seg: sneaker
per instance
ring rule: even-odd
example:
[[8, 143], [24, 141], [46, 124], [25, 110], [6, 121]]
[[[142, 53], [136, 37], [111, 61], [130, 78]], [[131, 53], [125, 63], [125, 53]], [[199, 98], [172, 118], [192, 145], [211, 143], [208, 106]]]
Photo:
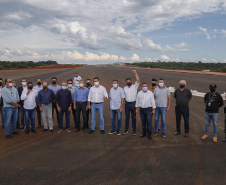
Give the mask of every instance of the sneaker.
[[117, 132], [115, 130], [111, 130], [109, 133], [109, 135], [115, 134]]
[[159, 129], [158, 127], [158, 131], [161, 131], [160, 127]]
[[30, 131], [34, 132], [32, 133], [36, 133], [38, 132], [34, 129]]
[[204, 135], [201, 137], [202, 140], [206, 140], [208, 137], [208, 135]]
[[129, 134], [128, 133], [128, 131], [126, 129], [123, 133], [123, 135]]
[[89, 133], [90, 134], [94, 133], [94, 130], [90, 130]]
[[52, 132], [54, 132], [54, 130], [52, 129], [49, 130]]
[[146, 135], [147, 134], [143, 133], [139, 136], [141, 137], [145, 137]]
[[70, 130], [72, 129], [68, 128], [65, 130], [69, 133], [72, 131]]
[[76, 132], [80, 131], [80, 128], [77, 128], [73, 131]]
[[10, 135], [6, 135], [7, 140], [8, 139], [12, 139], [13, 137]]
[[136, 136], [136, 131], [133, 131], [133, 136]]
[[217, 143], [217, 137], [213, 137], [213, 142], [216, 143]]
[[117, 135], [120, 136], [121, 135], [120, 131], [117, 131]]
[[158, 134], [158, 132], [154, 132], [154, 136], [157, 136]]
[[101, 134], [105, 134], [105, 131], [103, 130], [100, 131]]
[[164, 133], [163, 132], [161, 136], [164, 138], [166, 138], [166, 134]]
[[57, 133], [61, 133], [62, 131], [63, 130], [59, 128], [57, 132]]
[[178, 132], [176, 132], [174, 133], [175, 137], [176, 135], [180, 135], [182, 133]]
[[15, 128], [20, 129], [23, 127], [18, 126]]
[[25, 131], [25, 126], [22, 126], [21, 129], [21, 131]]
[[27, 130], [26, 129], [25, 134], [28, 134], [29, 132], [29, 130]]
[[16, 131], [15, 131], [11, 133], [15, 135], [20, 135], [20, 133]]
[[226, 137], [221, 141], [226, 142]]
[[189, 135], [189, 133], [185, 133], [184, 136], [184, 137], [188, 137]]

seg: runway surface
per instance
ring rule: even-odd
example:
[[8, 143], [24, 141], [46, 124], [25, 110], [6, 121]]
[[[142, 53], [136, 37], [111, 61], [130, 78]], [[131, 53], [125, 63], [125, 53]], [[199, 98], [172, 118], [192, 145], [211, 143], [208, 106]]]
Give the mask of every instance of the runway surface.
[[[220, 141], [225, 137], [223, 132], [224, 124], [224, 119], [223, 108], [220, 109], [218, 143], [214, 144], [211, 140], [213, 133], [213, 127], [211, 124], [210, 135], [210, 139], [202, 142], [200, 138], [204, 133], [205, 122], [203, 98], [198, 97], [194, 97], [190, 104], [190, 136], [186, 139], [182, 134], [178, 136], [172, 135], [176, 128], [174, 111], [175, 101], [171, 93], [172, 99], [171, 108], [166, 117], [166, 139], [162, 138], [160, 133], [150, 141], [146, 138], [140, 138], [141, 130], [141, 125], [140, 116], [137, 114], [137, 136], [132, 136], [131, 125], [127, 136], [107, 135], [111, 128], [111, 121], [109, 107], [109, 99], [104, 103], [105, 135], [100, 134], [99, 129], [99, 118], [97, 118], [96, 132], [91, 135], [82, 131], [67, 133], [65, 130], [60, 134], [48, 132], [43, 133], [41, 129], [37, 129], [38, 134], [30, 133], [26, 135], [20, 130], [21, 135], [17, 136], [10, 140], [7, 140], [4, 135], [4, 129], [0, 128], [0, 185], [23, 184], [30, 184], [34, 185], [39, 184], [108, 184], [136, 184], [169, 185], [173, 184], [177, 185], [213, 185], [211, 184], [220, 185], [226, 184], [226, 144]], [[135, 78], [131, 68], [98, 65], [96, 66], [84, 66], [74, 69], [19, 70], [15, 71], [0, 71], [0, 77], [4, 78], [9, 77], [16, 81], [18, 87], [22, 77], [27, 77], [29, 81], [35, 82], [36, 78], [40, 77], [45, 81], [50, 82], [52, 76], [56, 76], [59, 84], [63, 81], [73, 77], [75, 72], [79, 73], [83, 79], [96, 77], [100, 77], [100, 84], [106, 87], [109, 94], [113, 79], [118, 79], [121, 87], [125, 87], [125, 79], [130, 76], [135, 82]], [[203, 92], [208, 92], [208, 88], [211, 83], [216, 83], [218, 87], [217, 91], [222, 94], [226, 89], [225, 77], [212, 75], [195, 74], [147, 69], [136, 69], [140, 77], [141, 83], [145, 81], [150, 84], [152, 78], [164, 78], [167, 86], [178, 87], [178, 84], [181, 79], [187, 80], [187, 88]], [[122, 125], [121, 132], [124, 131], [125, 121], [125, 114], [123, 110]], [[71, 126], [73, 131], [74, 125], [71, 114]], [[54, 124], [57, 131], [57, 123], [55, 118]], [[182, 131], [184, 129], [182, 120]]]

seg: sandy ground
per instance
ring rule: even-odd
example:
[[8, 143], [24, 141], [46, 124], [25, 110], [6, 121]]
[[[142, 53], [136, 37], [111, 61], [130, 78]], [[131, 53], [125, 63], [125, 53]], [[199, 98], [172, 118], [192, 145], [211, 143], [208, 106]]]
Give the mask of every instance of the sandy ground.
[[[129, 134], [125, 136], [110, 135], [106, 134], [111, 130], [111, 122], [109, 108], [109, 99], [105, 103], [105, 110], [104, 114], [106, 135], [101, 135], [99, 131], [99, 119], [97, 118], [97, 128], [94, 134], [90, 135], [81, 131], [77, 133], [67, 133], [64, 131], [60, 134], [48, 132], [43, 133], [41, 129], [37, 129], [37, 134], [30, 133], [26, 135], [20, 130], [21, 135], [17, 136], [10, 140], [7, 140], [4, 135], [4, 129], [0, 127], [0, 184], [113, 184], [170, 184], [185, 184], [192, 185], [211, 184], [221, 185], [226, 183], [226, 144], [220, 141], [224, 137], [223, 130], [223, 108], [220, 109], [219, 130], [218, 138], [219, 142], [215, 144], [209, 139], [205, 141], [201, 141], [200, 137], [203, 136], [205, 123], [203, 98], [194, 97], [190, 104], [190, 137], [186, 138], [182, 135], [174, 136], [175, 127], [175, 115], [174, 111], [175, 101], [172, 96], [172, 106], [166, 117], [167, 124], [166, 139], [161, 138], [160, 134], [150, 141], [146, 138], [139, 138], [141, 131], [141, 123], [139, 114], [137, 117], [137, 136], [132, 136], [130, 124]], [[45, 81], [50, 82], [51, 76], [57, 76], [59, 83], [73, 77], [74, 73], [78, 72], [84, 79], [99, 76], [101, 84], [105, 86], [108, 92], [112, 86], [112, 80], [116, 78], [119, 80], [121, 86], [124, 87], [126, 77], [131, 77], [135, 82], [135, 78], [130, 68], [107, 66], [84, 66], [76, 69], [21, 70], [13, 71], [1, 71], [0, 76], [4, 77], [10, 77], [20, 84], [20, 78], [25, 77], [34, 82], [37, 77], [41, 77]], [[150, 84], [152, 78], [164, 78], [167, 86], [177, 87], [179, 80], [184, 79], [187, 81], [187, 87], [202, 92], [208, 92], [209, 84], [214, 83], [218, 84], [218, 92], [222, 94], [225, 90], [226, 84], [224, 76], [187, 73], [136, 68], [142, 82], [146, 81]], [[123, 112], [121, 132], [124, 130], [124, 123], [125, 117]], [[212, 137], [213, 129], [211, 124], [210, 135], [210, 139]], [[54, 120], [55, 130], [57, 129], [57, 124]], [[74, 124], [71, 117], [71, 128]]]

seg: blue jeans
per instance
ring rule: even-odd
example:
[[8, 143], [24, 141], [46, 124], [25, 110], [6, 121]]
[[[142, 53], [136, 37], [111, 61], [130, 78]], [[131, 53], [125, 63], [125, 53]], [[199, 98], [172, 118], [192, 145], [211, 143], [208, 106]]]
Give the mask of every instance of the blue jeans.
[[176, 122], [177, 132], [180, 133], [181, 133], [181, 128], [180, 130], [181, 122], [181, 115], [183, 115], [185, 127], [185, 133], [189, 133], [189, 107], [182, 107], [184, 108], [176, 106], [175, 108], [176, 118]]
[[146, 127], [148, 130], [148, 136], [151, 136], [152, 132], [152, 116], [151, 111], [152, 113], [152, 108], [140, 108], [140, 114], [142, 125], [142, 134], [146, 135]]
[[36, 108], [32, 109], [24, 109], [25, 118], [26, 128], [28, 131], [30, 127], [30, 121], [31, 123], [31, 130], [34, 130], [35, 128], [35, 112]]
[[166, 133], [166, 107], [156, 107], [155, 112], [155, 132], [158, 132], [159, 124], [159, 118], [161, 114], [161, 127], [162, 133]]
[[61, 108], [61, 111], [59, 113], [59, 119], [58, 126], [61, 130], [63, 127], [63, 118], [65, 112], [66, 120], [66, 128], [70, 128], [70, 111], [68, 110], [69, 108], [70, 107], [66, 108]]
[[2, 124], [4, 127], [4, 121], [5, 123], [4, 116], [4, 110], [2, 105], [0, 105], [0, 109], [1, 119]]
[[211, 113], [205, 112], [205, 118], [206, 122], [205, 129], [205, 135], [208, 135], [209, 131], [209, 129], [211, 121], [212, 120], [214, 128], [214, 130], [213, 137], [217, 137], [218, 131], [218, 123], [219, 113]]
[[126, 117], [125, 122], [125, 130], [127, 130], [128, 132], [129, 126], [130, 113], [131, 113], [132, 121], [132, 127], [134, 132], [136, 132], [136, 114], [135, 101], [134, 103], [130, 103], [126, 102], [125, 105], [125, 113]]
[[18, 108], [9, 107], [5, 107], [4, 109], [5, 119], [5, 124], [4, 122], [5, 128], [5, 135], [10, 135], [10, 127], [9, 129], [10, 122], [11, 120], [11, 132], [15, 132], [16, 130], [16, 125], [18, 114]]
[[91, 130], [95, 130], [96, 120], [96, 112], [98, 111], [100, 122], [100, 130], [104, 130], [104, 120], [103, 113], [104, 109], [103, 111], [104, 106], [103, 103], [98, 104], [92, 103], [91, 106], [91, 112], [92, 116], [91, 121]]
[[[112, 125], [112, 130], [117, 131], [115, 130], [120, 131], [121, 126], [121, 122], [122, 112], [121, 114], [120, 109], [116, 109], [118, 110], [111, 110]], [[117, 121], [118, 119], [117, 126], [117, 130], [116, 127], [116, 114], [117, 116]]]
[[24, 108], [22, 107], [18, 109], [18, 113], [17, 126], [20, 127], [20, 125], [24, 127], [25, 125], [25, 117]]

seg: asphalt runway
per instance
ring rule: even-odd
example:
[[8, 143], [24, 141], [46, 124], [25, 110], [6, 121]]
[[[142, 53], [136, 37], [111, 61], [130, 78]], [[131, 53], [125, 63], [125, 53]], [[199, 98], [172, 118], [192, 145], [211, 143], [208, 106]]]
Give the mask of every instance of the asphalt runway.
[[[213, 127], [211, 124], [210, 135], [210, 139], [202, 142], [200, 138], [204, 133], [205, 122], [204, 115], [204, 107], [203, 98], [198, 97], [194, 97], [190, 104], [190, 136], [186, 139], [182, 134], [178, 136], [172, 135], [176, 128], [174, 111], [175, 101], [172, 95], [172, 101], [171, 108], [166, 117], [166, 139], [162, 138], [160, 133], [150, 141], [146, 138], [140, 138], [141, 130], [141, 123], [139, 114], [137, 117], [137, 136], [132, 136], [131, 125], [127, 136], [107, 135], [111, 128], [111, 121], [109, 107], [109, 99], [104, 103], [105, 135], [100, 134], [99, 127], [99, 119], [97, 119], [96, 131], [91, 135], [82, 131], [68, 133], [64, 130], [61, 134], [48, 132], [43, 133], [41, 129], [37, 129], [38, 134], [30, 133], [26, 135], [20, 130], [21, 135], [17, 136], [10, 140], [6, 139], [4, 135], [4, 129], [0, 128], [0, 185], [41, 184], [55, 185], [60, 184], [106, 184], [110, 185], [119, 184], [124, 184], [181, 185], [221, 185], [226, 184], [226, 144], [220, 141], [224, 138], [223, 128], [224, 129], [223, 108], [220, 109], [218, 143], [214, 144], [211, 139], [213, 134]], [[118, 79], [121, 87], [125, 87], [125, 78], [130, 77], [135, 81], [135, 78], [131, 68], [98, 65], [100, 66], [84, 66], [74, 69], [21, 70], [13, 71], [0, 71], [0, 76], [4, 78], [9, 77], [16, 81], [18, 87], [22, 77], [27, 77], [29, 81], [35, 82], [36, 77], [40, 77], [49, 83], [52, 76], [58, 76], [58, 84], [70, 78], [73, 78], [75, 72], [79, 73], [83, 79], [96, 77], [100, 77], [100, 84], [106, 87], [108, 94], [111, 87], [113, 79]], [[226, 89], [225, 77], [212, 75], [195, 74], [147, 69], [137, 69], [141, 82], [147, 81], [150, 85], [152, 78], [164, 78], [167, 86], [171, 86], [178, 87], [178, 84], [181, 79], [187, 80], [187, 88], [203, 92], [208, 92], [208, 88], [211, 83], [216, 83], [218, 87], [217, 91], [222, 94]], [[125, 114], [123, 110], [122, 125], [121, 131], [124, 131], [125, 121]], [[71, 114], [71, 126], [73, 130], [74, 125]], [[57, 124], [54, 120], [54, 129], [57, 130]], [[182, 120], [182, 131], [184, 129]]]

